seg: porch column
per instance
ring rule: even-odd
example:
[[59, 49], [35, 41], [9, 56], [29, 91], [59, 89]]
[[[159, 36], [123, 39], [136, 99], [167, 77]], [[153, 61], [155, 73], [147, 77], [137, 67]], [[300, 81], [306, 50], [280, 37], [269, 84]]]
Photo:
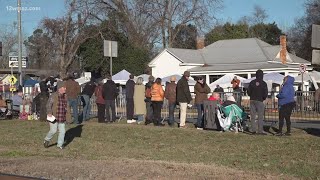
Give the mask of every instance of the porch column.
[[206, 84], [209, 85], [210, 83], [209, 75], [207, 73], [205, 76], [206, 80]]

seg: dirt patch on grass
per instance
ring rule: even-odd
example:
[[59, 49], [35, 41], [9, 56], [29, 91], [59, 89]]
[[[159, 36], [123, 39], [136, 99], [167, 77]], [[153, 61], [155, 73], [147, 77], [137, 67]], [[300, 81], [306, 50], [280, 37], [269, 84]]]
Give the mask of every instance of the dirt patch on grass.
[[5, 173], [49, 179], [294, 179], [293, 177], [254, 173], [213, 165], [196, 164], [176, 163], [171, 163], [160, 161], [147, 161], [127, 159], [128, 160], [76, 160], [53, 158], [41, 158], [36, 157], [32, 158], [21, 158], [17, 159], [11, 158], [0, 160], [0, 172]]

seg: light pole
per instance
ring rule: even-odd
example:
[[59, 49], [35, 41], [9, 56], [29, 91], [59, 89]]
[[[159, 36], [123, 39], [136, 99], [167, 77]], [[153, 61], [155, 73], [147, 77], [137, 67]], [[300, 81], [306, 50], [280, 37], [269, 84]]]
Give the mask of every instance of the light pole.
[[21, 0], [18, 0], [18, 65], [19, 81], [19, 85], [22, 85], [22, 40], [21, 23]]

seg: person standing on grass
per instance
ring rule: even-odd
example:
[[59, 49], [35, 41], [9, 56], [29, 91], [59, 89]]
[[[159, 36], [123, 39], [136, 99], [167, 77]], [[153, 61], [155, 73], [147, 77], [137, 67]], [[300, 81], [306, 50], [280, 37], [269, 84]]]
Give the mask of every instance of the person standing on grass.
[[134, 111], [134, 99], [133, 99], [135, 87], [135, 82], [133, 81], [134, 77], [132, 74], [129, 75], [129, 79], [126, 83], [125, 89], [126, 91], [126, 105], [127, 119], [127, 123], [134, 123], [137, 121], [133, 119]]
[[[296, 104], [294, 99], [295, 93], [293, 85], [294, 81], [294, 78], [290, 76], [286, 76], [285, 78], [284, 76], [283, 84], [278, 95], [276, 97], [278, 98], [279, 110], [279, 131], [275, 134], [278, 136], [286, 135], [289, 136], [291, 135], [291, 123], [290, 119], [292, 112], [292, 111]], [[286, 120], [287, 132], [283, 134], [282, 131], [282, 130], [284, 123], [284, 119]]]
[[84, 103], [82, 115], [82, 122], [87, 121], [90, 119], [91, 107], [91, 105], [90, 100], [95, 90], [96, 85], [92, 77], [89, 82], [85, 84], [85, 85], [81, 94], [82, 94], [83, 103]]
[[149, 80], [145, 87], [145, 95], [146, 109], [147, 113], [146, 111], [145, 125], [149, 125], [147, 124], [152, 123], [153, 117], [153, 109], [151, 99], [151, 88], [154, 83], [154, 78], [151, 74], [148, 79]]
[[180, 122], [179, 127], [182, 128], [186, 128], [186, 123], [185, 125], [186, 120], [187, 108], [188, 104], [192, 101], [192, 99], [189, 87], [188, 82], [190, 76], [190, 72], [189, 71], [185, 71], [183, 75], [177, 84], [177, 102], [179, 103], [180, 109]]
[[55, 92], [49, 97], [47, 105], [47, 116], [50, 117], [54, 116], [56, 121], [50, 122], [49, 121], [50, 129], [46, 136], [44, 140], [44, 147], [47, 148], [49, 147], [49, 143], [53, 136], [57, 131], [58, 130], [59, 131], [58, 138], [57, 147], [61, 149], [63, 149], [64, 140], [65, 134], [65, 123], [71, 121], [71, 117], [70, 108], [68, 104], [66, 93], [66, 89], [65, 82], [61, 81], [57, 81], [57, 92]]
[[162, 126], [165, 125], [161, 123], [161, 109], [163, 104], [164, 96], [164, 92], [161, 83], [162, 80], [159, 78], [157, 78], [155, 82], [152, 86], [151, 91], [151, 99], [153, 110], [153, 117], [154, 117], [153, 121], [155, 126]]
[[105, 123], [105, 99], [103, 97], [103, 80], [100, 80], [98, 83], [97, 88], [96, 86], [95, 91], [94, 93], [96, 98], [96, 102], [98, 109], [98, 123]]
[[70, 106], [72, 109], [73, 119], [73, 123], [75, 124], [79, 124], [78, 115], [78, 97], [80, 93], [81, 89], [81, 88], [78, 82], [76, 82], [73, 75], [71, 74], [70, 74], [67, 81], [66, 82], [66, 94], [68, 98], [68, 102]]
[[222, 93], [224, 93], [224, 89], [218, 85], [216, 85], [216, 87], [213, 92]]
[[263, 79], [263, 71], [259, 69], [259, 70], [256, 71], [256, 79], [251, 81], [248, 88], [248, 94], [250, 97], [250, 105], [251, 125], [251, 130], [254, 135], [256, 132], [256, 114], [258, 114], [258, 134], [263, 135], [267, 135], [267, 133], [263, 131], [263, 121], [264, 111], [265, 109], [263, 101], [267, 98], [268, 94], [267, 84], [266, 83]]
[[165, 90], [165, 98], [168, 99], [169, 105], [169, 116], [168, 125], [171, 127], [173, 127], [175, 122], [174, 115], [175, 108], [176, 106], [176, 88], [177, 86], [175, 82], [176, 82], [176, 78], [175, 76], [171, 76], [170, 79], [170, 83], [167, 84]]
[[[115, 101], [119, 93], [119, 92], [116, 85], [114, 81], [112, 80], [110, 75], [108, 75], [107, 78], [108, 79], [106, 83], [103, 86], [103, 96], [105, 100], [106, 114], [106, 122], [108, 123], [112, 123], [116, 121]], [[110, 107], [111, 109], [111, 119], [110, 116]]]
[[144, 100], [145, 98], [145, 86], [143, 84], [143, 78], [141, 77], [140, 76], [137, 80], [137, 81], [134, 88], [134, 93], [133, 97], [134, 101], [134, 112], [138, 117], [138, 124], [142, 123], [144, 119], [144, 115], [146, 114], [146, 104]]
[[195, 95], [195, 104], [197, 108], [198, 115], [196, 127], [200, 130], [203, 129], [204, 123], [204, 108], [203, 101], [208, 99], [208, 94], [211, 91], [209, 87], [205, 82], [202, 76], [198, 77], [197, 82], [194, 87]]

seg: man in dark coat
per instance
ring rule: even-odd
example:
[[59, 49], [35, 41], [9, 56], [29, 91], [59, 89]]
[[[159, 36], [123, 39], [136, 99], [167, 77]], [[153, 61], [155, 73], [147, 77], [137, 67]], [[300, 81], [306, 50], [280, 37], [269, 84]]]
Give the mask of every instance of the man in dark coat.
[[[106, 112], [106, 122], [108, 123], [115, 122], [116, 120], [115, 104], [115, 100], [117, 97], [119, 93], [115, 83], [111, 78], [111, 76], [107, 76], [107, 81], [103, 86], [103, 98], [105, 99], [106, 103], [105, 102]], [[111, 108], [112, 113], [112, 117], [110, 119], [110, 114], [109, 109]]]
[[188, 104], [190, 103], [192, 99], [189, 87], [188, 82], [190, 76], [190, 72], [189, 71], [185, 71], [181, 79], [178, 81], [177, 86], [177, 102], [179, 103], [180, 109], [180, 128], [185, 128], [186, 117], [187, 109]]
[[175, 122], [174, 117], [174, 112], [176, 105], [176, 88], [177, 86], [175, 82], [176, 82], [176, 78], [175, 76], [171, 76], [170, 81], [170, 83], [167, 83], [165, 90], [165, 98], [168, 99], [169, 105], [169, 118], [168, 122], [169, 126], [173, 127]]
[[151, 74], [148, 79], [148, 82], [145, 87], [145, 94], [146, 110], [146, 114], [145, 125], [146, 125], [152, 122], [153, 120], [153, 111], [151, 99], [151, 88], [154, 82], [154, 78]]
[[251, 81], [248, 88], [248, 94], [250, 97], [250, 105], [251, 125], [252, 130], [251, 128], [252, 133], [256, 133], [256, 121], [255, 123], [256, 118], [256, 114], [258, 114], [258, 134], [265, 135], [267, 134], [263, 130], [263, 123], [264, 109], [264, 105], [263, 101], [267, 98], [268, 94], [267, 84], [266, 83], [263, 79], [263, 71], [259, 69], [259, 70], [256, 71], [256, 79]]
[[134, 92], [135, 83], [133, 79], [134, 79], [134, 76], [131, 74], [130, 73], [129, 79], [126, 83], [126, 88], [125, 86], [126, 92], [126, 99], [127, 105], [126, 103], [127, 118], [127, 122], [129, 123], [133, 123], [137, 122], [133, 119], [134, 111], [134, 102], [133, 98]]
[[83, 109], [82, 115], [83, 117], [83, 121], [81, 122], [89, 120], [91, 118], [90, 115], [91, 109], [91, 105], [90, 100], [95, 90], [96, 85], [92, 77], [91, 80], [85, 85], [81, 94], [81, 97], [84, 104]]

